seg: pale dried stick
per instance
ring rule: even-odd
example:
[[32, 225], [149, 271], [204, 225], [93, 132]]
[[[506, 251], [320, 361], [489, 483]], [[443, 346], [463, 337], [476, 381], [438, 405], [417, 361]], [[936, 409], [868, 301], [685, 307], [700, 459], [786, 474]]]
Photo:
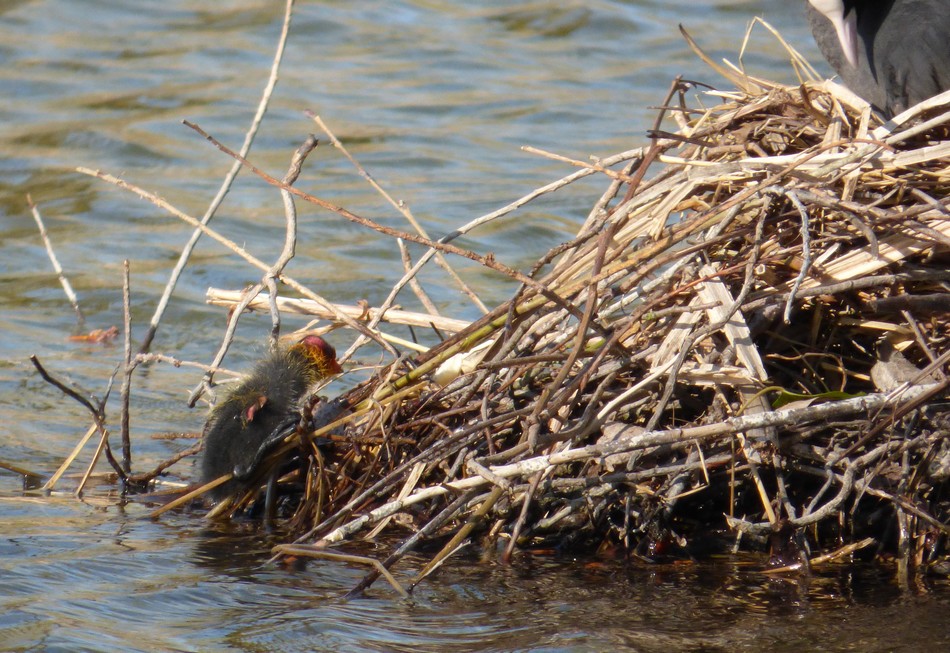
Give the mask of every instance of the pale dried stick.
[[85, 434], [76, 445], [60, 466], [41, 488], [44, 491], [51, 491], [56, 485], [59, 480], [79, 454], [91, 438], [99, 429], [97, 422], [90, 425]]
[[75, 491], [75, 496], [80, 497], [92, 475], [95, 467], [103, 452], [108, 450], [108, 440], [109, 434], [108, 430], [102, 429], [100, 432], [100, 438], [92, 457]]
[[[336, 312], [342, 312], [357, 320], [368, 321], [373, 319], [382, 312], [382, 308], [370, 306], [334, 303], [332, 312], [313, 300], [291, 297], [278, 297], [277, 302], [281, 311], [305, 315], [310, 315], [327, 320], [336, 320]], [[439, 329], [455, 333], [469, 326], [470, 322], [453, 318], [398, 309], [389, 309], [381, 320], [388, 323], [422, 327], [434, 326]], [[207, 304], [232, 308], [240, 299], [242, 291], [209, 288], [206, 293]], [[247, 306], [254, 310], [266, 310], [270, 298], [258, 295]]]
[[[201, 496], [207, 492], [227, 482], [233, 478], [233, 474], [230, 472], [216, 479], [189, 491], [166, 504], [154, 510], [147, 515], [149, 519], [154, 519], [158, 517], [162, 514], [183, 505], [187, 505], [191, 500]], [[219, 508], [229, 506], [229, 501], [222, 501], [210, 512], [214, 513]]]
[[[427, 311], [434, 315], [439, 316], [440, 312], [422, 286], [417, 277], [413, 277], [410, 281], [410, 286], [414, 293]], [[408, 271], [412, 266], [412, 261], [407, 247], [402, 239], [397, 239], [397, 244], [399, 248], [404, 270]]]
[[[276, 280], [295, 254], [297, 235], [297, 214], [293, 196], [282, 188], [280, 192], [285, 208], [285, 221], [286, 225], [284, 246], [277, 260], [261, 280], [269, 291], [269, 301], [272, 320], [272, 346], [276, 348], [280, 325], [280, 315], [277, 304], [277, 291]], [[308, 156], [317, 145], [317, 139], [310, 134], [303, 144], [295, 151], [288, 171], [282, 181], [289, 185], [295, 183], [299, 176], [303, 164]]]
[[79, 326], [81, 329], [85, 329], [85, 319], [78, 302], [78, 299], [55, 254], [44, 223], [36, 205], [33, 202], [31, 197], [28, 193], [26, 198], [34, 219], [36, 221], [39, 231], [52, 264], [67, 297], [77, 315]]
[[381, 562], [373, 558], [348, 554], [336, 553], [308, 545], [282, 544], [274, 547], [271, 552], [277, 555], [299, 556], [370, 565], [375, 568], [378, 574], [382, 575], [403, 598], [409, 598], [409, 594]]
[[[151, 353], [145, 353], [143, 354], [137, 354], [134, 359], [134, 364], [146, 364], [154, 362], [162, 362], [170, 364], [174, 367], [178, 368], [183, 367], [193, 367], [206, 372], [212, 368], [208, 365], [194, 361], [187, 361], [163, 354]], [[235, 377], [240, 377], [242, 373], [225, 368], [219, 367], [215, 369], [217, 373], [223, 372]]]
[[[806, 81], [816, 81], [821, 78], [806, 58], [802, 55], [784, 39], [779, 31], [766, 21], [756, 15], [749, 24], [742, 43], [738, 58], [740, 68], [745, 71], [743, 60], [744, 55], [748, 48], [752, 30], [757, 23], [761, 25], [774, 36], [785, 49], [790, 58], [790, 62], [799, 79], [800, 83]], [[802, 80], [801, 75], [803, 70], [808, 80]]]
[[634, 181], [633, 177], [617, 171], [607, 168], [600, 164], [587, 162], [575, 159], [530, 146], [525, 145], [520, 148], [523, 151], [557, 161], [567, 163], [573, 166], [598, 172], [606, 175], [612, 179], [628, 183]]
[[[278, 73], [288, 37], [294, 0], [286, 0], [283, 24], [271, 70], [256, 112], [253, 118], [240, 151], [242, 156], [246, 156], [250, 149], [268, 106], [278, 79]], [[140, 347], [140, 353], [149, 349], [170, 298], [198, 240], [203, 232], [197, 227], [183, 249], [156, 308]], [[225, 177], [220, 188], [200, 221], [205, 226], [212, 218], [223, 201], [242, 166], [241, 160], [235, 160], [231, 168]]]

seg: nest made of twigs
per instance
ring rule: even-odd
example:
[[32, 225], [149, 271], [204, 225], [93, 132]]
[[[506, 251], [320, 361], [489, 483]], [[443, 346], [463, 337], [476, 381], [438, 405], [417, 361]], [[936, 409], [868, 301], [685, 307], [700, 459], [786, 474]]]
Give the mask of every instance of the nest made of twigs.
[[[341, 412], [304, 424], [265, 464], [262, 475], [279, 470], [293, 451], [300, 471], [285, 477], [299, 489], [290, 520], [300, 538], [292, 553], [388, 533], [404, 540], [386, 566], [425, 540], [443, 543], [433, 565], [472, 537], [488, 549], [504, 541], [508, 550], [542, 547], [587, 551], [620, 550], [652, 557], [741, 544], [761, 550], [769, 540], [775, 560], [803, 565], [858, 549], [899, 554], [901, 562], [923, 568], [945, 556], [950, 512], [950, 415], [946, 376], [950, 337], [948, 246], [950, 242], [950, 117], [947, 93], [879, 127], [865, 105], [835, 84], [782, 87], [757, 81], [711, 109], [689, 106], [685, 84], [679, 83], [663, 111], [679, 123], [677, 134], [655, 132], [649, 144], [587, 167], [611, 178], [576, 238], [543, 256], [512, 299], [425, 353], [378, 369], [374, 377], [336, 400]], [[891, 383], [871, 381], [883, 339], [898, 359], [920, 372]]]

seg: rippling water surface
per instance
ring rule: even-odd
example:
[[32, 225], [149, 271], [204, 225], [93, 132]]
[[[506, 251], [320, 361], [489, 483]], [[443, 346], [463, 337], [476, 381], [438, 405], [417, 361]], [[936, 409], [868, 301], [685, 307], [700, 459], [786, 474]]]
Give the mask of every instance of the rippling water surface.
[[[940, 650], [948, 646], [946, 587], [921, 587], [901, 594], [888, 577], [869, 569], [799, 582], [770, 580], [735, 561], [648, 569], [598, 562], [525, 558], [508, 567], [459, 557], [441, 568], [406, 602], [378, 583], [366, 599], [344, 602], [338, 597], [361, 578], [363, 570], [325, 561], [294, 571], [264, 565], [271, 542], [259, 533], [210, 529], [199, 513], [178, 513], [150, 522], [142, 504], [121, 505], [102, 488], [77, 501], [68, 491], [50, 496], [23, 493], [19, 477], [0, 471], [0, 648], [5, 650], [346, 651], [527, 651]], [[79, 295], [89, 330], [121, 324], [121, 261], [130, 259], [134, 331], [141, 335], [189, 230], [182, 222], [123, 191], [75, 171], [77, 166], [101, 169], [157, 193], [187, 213], [201, 216], [232, 162], [180, 123], [187, 118], [235, 149], [240, 146], [266, 79], [281, 24], [282, 2], [225, 0], [214, 2], [0, 1], [0, 252], [0, 460], [50, 475], [72, 449], [89, 422], [83, 408], [40, 380], [27, 359], [35, 353], [51, 371], [102, 397], [122, 347], [70, 341], [78, 328], [26, 208], [28, 192], [41, 210], [60, 261]], [[371, 174], [437, 236], [572, 172], [572, 167], [520, 151], [527, 144], [582, 160], [640, 146], [674, 75], [724, 84], [690, 53], [675, 27], [682, 22], [712, 54], [735, 60], [747, 22], [756, 13], [771, 21], [815, 63], [819, 59], [795, 1], [589, 2], [299, 2], [277, 88], [251, 156], [254, 163], [280, 177], [292, 152], [315, 127], [302, 112], [319, 113]], [[402, 269], [394, 243], [327, 212], [301, 205], [299, 253], [287, 272], [335, 302], [382, 301]], [[225, 313], [203, 302], [208, 286], [239, 289], [260, 275], [227, 250], [204, 238], [176, 291], [153, 350], [207, 363], [221, 336]], [[606, 183], [592, 177], [476, 232], [463, 243], [521, 268], [575, 232]], [[136, 376], [131, 410], [135, 465], [144, 470], [190, 443], [150, 437], [157, 433], [199, 431], [204, 410], [184, 407], [200, 371], [156, 365]], [[282, 245], [283, 211], [275, 191], [243, 172], [212, 225], [263, 259], [274, 260]], [[321, 145], [308, 161], [298, 187], [387, 225], [404, 229], [404, 222], [331, 146]], [[758, 28], [743, 63], [751, 73], [794, 82], [781, 46]], [[271, 324], [265, 315], [245, 319], [226, 365], [239, 369], [256, 356]], [[422, 277], [444, 314], [472, 320], [479, 312], [436, 271]], [[466, 261], [452, 261], [489, 306], [507, 298], [512, 286]], [[88, 463], [89, 450], [80, 455], [76, 470]], [[412, 559], [396, 571], [411, 576]]]

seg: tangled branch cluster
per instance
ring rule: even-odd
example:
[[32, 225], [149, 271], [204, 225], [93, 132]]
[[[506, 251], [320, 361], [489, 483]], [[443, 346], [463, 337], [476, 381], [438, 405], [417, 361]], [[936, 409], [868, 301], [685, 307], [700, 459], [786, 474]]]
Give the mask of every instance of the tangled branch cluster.
[[782, 87], [758, 83], [712, 109], [690, 107], [681, 83], [665, 109], [680, 125], [677, 134], [654, 132], [651, 144], [588, 167], [609, 175], [610, 183], [577, 236], [540, 260], [510, 300], [424, 354], [389, 365], [307, 421], [268, 462], [274, 467], [295, 449], [304, 470], [304, 493], [292, 520], [301, 536], [289, 553], [386, 533], [403, 539], [384, 567], [425, 542], [441, 543], [433, 565], [476, 536], [486, 551], [553, 547], [566, 550], [692, 555], [712, 548], [769, 547], [779, 563], [808, 564], [838, 552], [896, 553], [904, 566], [936, 564], [946, 553], [950, 499], [950, 412], [946, 377], [950, 337], [947, 249], [950, 242], [950, 115], [939, 99], [872, 131], [870, 111], [833, 85]]

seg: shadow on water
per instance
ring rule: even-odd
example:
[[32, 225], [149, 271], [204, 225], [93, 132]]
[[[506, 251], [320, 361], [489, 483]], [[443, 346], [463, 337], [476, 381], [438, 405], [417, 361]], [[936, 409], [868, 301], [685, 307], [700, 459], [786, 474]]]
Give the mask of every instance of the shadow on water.
[[[238, 650], [417, 651], [603, 651], [607, 650], [724, 652], [740, 650], [798, 651], [808, 650], [849, 651], [942, 650], [950, 641], [944, 615], [948, 605], [945, 580], [918, 586], [914, 592], [900, 592], [887, 568], [857, 565], [813, 575], [776, 577], [761, 572], [763, 559], [725, 557], [706, 561], [655, 565], [591, 559], [562, 559], [524, 554], [511, 565], [481, 561], [472, 552], [458, 556], [417, 587], [409, 600], [402, 600], [382, 581], [359, 599], [344, 601], [342, 595], [360, 579], [365, 570], [316, 560], [292, 568], [267, 564], [269, 546], [282, 540], [273, 534], [264, 536], [251, 524], [206, 527], [184, 547], [188, 564], [202, 570], [204, 591], [214, 594], [215, 609], [207, 614], [209, 639], [219, 634]], [[403, 583], [426, 561], [409, 556], [395, 571]], [[371, 544], [358, 554], [374, 555]]]

